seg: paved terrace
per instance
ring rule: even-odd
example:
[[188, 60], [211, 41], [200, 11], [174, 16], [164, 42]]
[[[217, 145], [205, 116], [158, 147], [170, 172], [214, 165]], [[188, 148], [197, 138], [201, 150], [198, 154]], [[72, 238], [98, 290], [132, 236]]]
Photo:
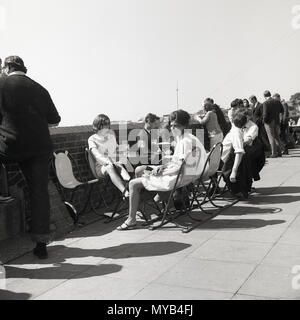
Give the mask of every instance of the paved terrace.
[[292, 289], [293, 267], [300, 264], [300, 149], [292, 151], [290, 156], [269, 160], [262, 174], [262, 180], [255, 184], [256, 191], [248, 202], [240, 202], [189, 234], [183, 234], [176, 228], [167, 228], [152, 232], [146, 229], [139, 229], [127, 232], [119, 232], [114, 230], [120, 222], [107, 225], [99, 221], [77, 230], [64, 238], [51, 244], [49, 259], [43, 262], [36, 260], [31, 253], [17, 259], [6, 265], [7, 280], [6, 285], [7, 291], [1, 291], [0, 299], [163, 299], [232, 299], [236, 300], [251, 299], [300, 299], [300, 290]]

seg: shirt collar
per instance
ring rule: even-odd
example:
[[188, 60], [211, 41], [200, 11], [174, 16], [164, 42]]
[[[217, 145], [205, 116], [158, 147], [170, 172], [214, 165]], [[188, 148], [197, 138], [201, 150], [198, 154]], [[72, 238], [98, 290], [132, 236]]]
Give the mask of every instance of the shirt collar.
[[7, 76], [18, 75], [24, 75], [22, 76], [26, 75], [24, 72], [20, 71], [15, 71], [11, 73]]

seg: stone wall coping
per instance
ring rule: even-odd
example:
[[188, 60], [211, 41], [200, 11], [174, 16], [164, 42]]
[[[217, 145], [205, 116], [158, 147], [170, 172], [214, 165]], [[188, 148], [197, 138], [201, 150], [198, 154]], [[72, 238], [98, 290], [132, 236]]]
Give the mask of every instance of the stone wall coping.
[[[50, 128], [50, 133], [52, 136], [57, 135], [81, 133], [91, 132], [93, 134], [92, 125], [81, 125], [79, 126], [64, 126], [60, 127]], [[114, 130], [118, 130], [120, 125], [127, 125], [128, 130], [137, 129], [141, 129], [145, 126], [143, 122], [127, 122], [123, 121], [125, 122], [112, 122], [111, 125], [111, 129]], [[191, 125], [197, 124], [197, 122], [193, 121], [191, 121]]]

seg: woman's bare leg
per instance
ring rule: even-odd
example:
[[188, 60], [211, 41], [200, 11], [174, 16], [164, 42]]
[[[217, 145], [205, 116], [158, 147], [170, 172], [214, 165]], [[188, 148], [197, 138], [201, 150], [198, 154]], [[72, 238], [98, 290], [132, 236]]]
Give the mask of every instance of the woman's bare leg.
[[112, 182], [123, 194], [125, 190], [125, 185], [121, 178], [120, 178], [118, 174], [114, 168], [113, 166], [107, 166], [106, 169], [107, 174], [109, 175]]
[[131, 180], [129, 184], [129, 216], [126, 222], [127, 224], [131, 225], [136, 223], [136, 215], [138, 208], [140, 199], [140, 195], [141, 191], [145, 188], [142, 182], [142, 178], [136, 178], [138, 179]]

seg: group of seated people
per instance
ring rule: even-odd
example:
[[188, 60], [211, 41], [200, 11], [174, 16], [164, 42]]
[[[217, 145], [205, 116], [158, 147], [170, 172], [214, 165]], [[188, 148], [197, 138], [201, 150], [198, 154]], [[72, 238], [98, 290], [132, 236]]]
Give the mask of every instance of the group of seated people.
[[[136, 144], [138, 151], [143, 149], [146, 161], [135, 166], [135, 170], [133, 178], [127, 171], [122, 163], [118, 162], [115, 156], [118, 146], [115, 133], [110, 128], [110, 119], [105, 115], [97, 116], [93, 124], [95, 134], [90, 137], [88, 141], [89, 149], [95, 160], [96, 166], [95, 170], [99, 177], [109, 176], [113, 184], [121, 191], [123, 199], [129, 199], [129, 214], [127, 220], [116, 229], [120, 231], [133, 229], [136, 225], [136, 217], [139, 205], [141, 194], [144, 189], [158, 193], [155, 199], [159, 204], [161, 194], [172, 190], [176, 182], [178, 174], [182, 164], [182, 160], [188, 157], [196, 148], [197, 154], [196, 168], [188, 179], [192, 182], [204, 169], [209, 152], [195, 135], [189, 129], [191, 117], [189, 113], [183, 110], [177, 110], [170, 114], [168, 124], [162, 130], [160, 120], [157, 116], [150, 114], [145, 118], [145, 127], [140, 131]], [[221, 165], [223, 172], [223, 177], [231, 193], [239, 199], [247, 199], [253, 182], [260, 179], [259, 174], [265, 163], [263, 148], [258, 138], [258, 127], [247, 117], [247, 113], [243, 109], [233, 113], [231, 118], [232, 124], [230, 132], [226, 127], [224, 115], [219, 107], [214, 105], [212, 101], [207, 101], [205, 107], [208, 112], [202, 122], [212, 121], [216, 123], [221, 123], [216, 130], [209, 130], [210, 138], [210, 150], [218, 143], [223, 143], [223, 151]], [[168, 152], [164, 152], [162, 157], [168, 154], [167, 161], [157, 161], [153, 164], [151, 155], [156, 154], [160, 146], [168, 144], [171, 157]], [[153, 143], [152, 131], [158, 132], [169, 133], [169, 143], [157, 140]]]

